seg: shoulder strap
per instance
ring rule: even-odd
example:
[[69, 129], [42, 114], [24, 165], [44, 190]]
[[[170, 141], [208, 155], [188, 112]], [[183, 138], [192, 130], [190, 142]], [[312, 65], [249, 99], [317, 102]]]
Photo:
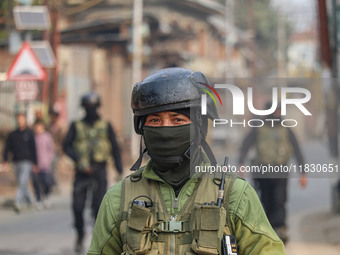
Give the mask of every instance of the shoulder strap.
[[84, 125], [84, 123], [80, 120], [78, 120], [74, 122], [75, 124], [76, 129], [77, 129]]
[[[117, 226], [120, 226], [123, 219], [122, 215], [124, 210], [125, 200], [125, 186], [126, 178], [125, 178], [122, 180], [121, 191], [120, 208], [120, 211], [118, 219], [119, 225]], [[118, 230], [120, 229], [119, 227]]]
[[[123, 179], [122, 184], [121, 193], [120, 210], [120, 214], [121, 214], [126, 211], [126, 203], [130, 202], [131, 199], [133, 199], [133, 196], [138, 196], [142, 194], [140, 193], [145, 193], [145, 195], [150, 195], [152, 191], [148, 188], [151, 187], [143, 182], [145, 182], [149, 181], [148, 180], [144, 178], [143, 180], [142, 175], [142, 174], [145, 167], [143, 166], [135, 172], [134, 172], [125, 178]], [[128, 189], [129, 193], [127, 195], [126, 192]]]
[[143, 167], [139, 168], [139, 169], [128, 176], [132, 182], [136, 182], [140, 180], [142, 178], [142, 174], [145, 167], [144, 165]]
[[226, 220], [226, 224], [230, 231], [232, 230], [231, 227], [231, 221], [229, 215], [229, 200], [231, 192], [232, 187], [235, 181], [238, 177], [236, 175], [232, 174], [228, 174], [227, 176], [226, 174], [226, 178], [228, 178], [228, 182], [226, 182], [227, 186], [226, 184], [224, 191], [223, 206], [225, 208], [227, 215]]

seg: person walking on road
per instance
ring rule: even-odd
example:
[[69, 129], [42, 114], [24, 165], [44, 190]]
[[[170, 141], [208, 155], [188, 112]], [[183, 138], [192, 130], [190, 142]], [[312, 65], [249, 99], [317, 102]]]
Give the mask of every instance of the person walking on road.
[[105, 195], [98, 214], [88, 255], [114, 254], [232, 254], [222, 252], [222, 244], [235, 254], [238, 245], [238, 255], [264, 255], [285, 253], [283, 244], [269, 224], [256, 193], [247, 182], [229, 173], [224, 177], [206, 175], [202, 172], [195, 172], [196, 166], [208, 167], [216, 165], [216, 160], [206, 140], [209, 119], [219, 118], [212, 98], [207, 98], [207, 115], [201, 115], [201, 96], [209, 82], [202, 73], [182, 68], [167, 68], [159, 71], [136, 84], [133, 89], [131, 103], [134, 115], [134, 126], [136, 133], [142, 136], [145, 142], [147, 153], [151, 158], [145, 166], [140, 167], [143, 158], [142, 139], [140, 146], [140, 157], [131, 169], [135, 172], [111, 188]]
[[[298, 165], [304, 165], [304, 159], [297, 140], [293, 132], [290, 128], [281, 126], [281, 110], [279, 105], [276, 111], [267, 119], [275, 119], [279, 121], [267, 122], [261, 127], [253, 128], [244, 139], [241, 148], [238, 162], [240, 166], [244, 165], [247, 154], [250, 148], [256, 147], [256, 156], [252, 163], [259, 166], [286, 166], [289, 162], [292, 156], [295, 155]], [[272, 173], [265, 174], [259, 173], [253, 173], [254, 182], [255, 188], [260, 192], [260, 198], [270, 223], [278, 235], [284, 243], [288, 240], [286, 225], [286, 209], [285, 205], [287, 198], [287, 186], [288, 172]], [[306, 174], [302, 172], [300, 179], [300, 185], [303, 189], [307, 184]], [[270, 101], [265, 105], [267, 110], [273, 105]]]
[[63, 150], [75, 163], [76, 172], [73, 187], [73, 200], [72, 205], [76, 231], [77, 231], [77, 237], [75, 249], [76, 252], [81, 252], [83, 246], [84, 234], [84, 219], [83, 214], [88, 190], [92, 190], [92, 217], [96, 219], [101, 201], [107, 190], [107, 177], [106, 166], [110, 156], [113, 157], [117, 171], [121, 175], [123, 171], [120, 150], [117, 142], [115, 133], [110, 123], [102, 119], [99, 115], [97, 111], [101, 103], [98, 94], [93, 92], [84, 94], [81, 100], [81, 104], [84, 108], [86, 112], [86, 116], [81, 120], [73, 122], [70, 126], [63, 143]]
[[27, 125], [25, 113], [19, 112], [16, 117], [18, 128], [9, 134], [6, 141], [3, 158], [3, 163], [5, 168], [7, 168], [7, 163], [9, 160], [11, 154], [15, 172], [17, 183], [17, 188], [14, 209], [18, 212], [26, 205], [32, 205], [33, 199], [28, 187], [28, 184], [32, 169], [35, 169], [37, 164], [37, 159], [35, 139], [33, 131], [27, 127]]
[[32, 174], [33, 184], [35, 192], [37, 203], [36, 205], [38, 210], [43, 209], [43, 206], [48, 207], [50, 206], [50, 202], [48, 199], [51, 190], [52, 182], [51, 170], [52, 162], [54, 158], [55, 150], [54, 142], [51, 134], [46, 131], [44, 123], [40, 120], [37, 120], [34, 124], [35, 139], [36, 143], [37, 157], [38, 162], [37, 167]]

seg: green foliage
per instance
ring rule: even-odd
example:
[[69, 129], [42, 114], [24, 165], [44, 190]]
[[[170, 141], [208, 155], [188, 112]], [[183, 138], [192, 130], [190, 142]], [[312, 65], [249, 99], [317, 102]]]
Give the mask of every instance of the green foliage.
[[8, 32], [6, 30], [2, 29], [0, 29], [0, 41], [4, 40], [4, 39], [8, 38]]
[[255, 42], [260, 46], [261, 44], [264, 48], [272, 46], [277, 43], [277, 35], [278, 17], [278, 13], [270, 7], [269, 0], [263, 0], [259, 1], [254, 1], [254, 12]]
[[272, 8], [269, 0], [256, 0], [252, 1], [246, 0], [235, 1], [235, 25], [244, 30], [253, 31], [253, 49], [255, 56], [255, 71], [256, 75], [264, 75], [269, 72], [271, 72], [273, 67], [277, 66], [276, 62], [277, 48], [277, 36], [278, 18], [278, 14], [276, 10]]
[[7, 38], [8, 38], [8, 27], [12, 25], [13, 23], [13, 21], [12, 10], [15, 3], [14, 0], [1, 0], [0, 3], [0, 41], [2, 41]]
[[[244, 31], [249, 31], [253, 30], [253, 50], [255, 55], [256, 75], [265, 75], [273, 71], [277, 65], [277, 61], [278, 37], [278, 18], [281, 14], [275, 9], [273, 7], [270, 0], [234, 0], [234, 14], [236, 27]], [[287, 20], [285, 21], [286, 33], [286, 37], [289, 38], [289, 36], [292, 31], [292, 27]], [[218, 0], [220, 3], [225, 4], [225, 0]]]

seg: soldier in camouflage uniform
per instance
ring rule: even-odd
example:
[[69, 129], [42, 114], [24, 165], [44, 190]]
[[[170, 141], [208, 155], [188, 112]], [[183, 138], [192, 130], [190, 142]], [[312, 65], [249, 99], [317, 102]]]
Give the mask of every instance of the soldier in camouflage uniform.
[[77, 231], [77, 238], [75, 250], [79, 253], [82, 249], [82, 245], [84, 237], [84, 225], [83, 212], [85, 207], [86, 197], [90, 189], [92, 192], [92, 215], [95, 219], [97, 215], [101, 201], [106, 191], [107, 187], [106, 164], [111, 155], [114, 159], [117, 170], [120, 176], [123, 170], [121, 160], [120, 150], [117, 143], [115, 133], [110, 123], [101, 119], [97, 112], [97, 110], [100, 105], [100, 97], [95, 93], [91, 92], [86, 94], [82, 97], [81, 104], [84, 108], [86, 112], [86, 116], [81, 120], [76, 121], [72, 123], [66, 136], [63, 143], [64, 152], [75, 162], [76, 170], [73, 188], [73, 201], [72, 205], [74, 217], [75, 227]]
[[135, 172], [111, 188], [105, 195], [98, 214], [88, 255], [137, 254], [187, 254], [221, 254], [221, 241], [224, 235], [234, 235], [238, 244], [238, 255], [255, 255], [284, 254], [284, 246], [271, 227], [267, 219], [254, 189], [245, 181], [229, 174], [225, 179], [223, 205], [217, 206], [210, 201], [217, 201], [221, 177], [214, 182], [212, 176], [204, 176], [202, 172], [192, 173], [194, 166], [209, 166], [216, 165], [216, 161], [206, 141], [208, 118], [218, 118], [216, 108], [212, 99], [207, 99], [207, 115], [201, 116], [201, 96], [204, 86], [208, 81], [202, 73], [180, 68], [167, 68], [159, 71], [136, 84], [133, 89], [131, 102], [134, 114], [134, 125], [136, 133], [141, 135], [145, 142], [147, 153], [151, 158], [145, 166], [140, 167], [142, 155], [132, 168]]
[[[249, 134], [245, 137], [240, 151], [239, 164], [243, 166], [247, 154], [250, 148], [254, 146], [256, 150], [256, 157], [252, 163], [261, 166], [284, 166], [288, 164], [292, 156], [295, 155], [298, 165], [304, 165], [304, 160], [299, 147], [297, 139], [291, 129], [280, 125], [281, 121], [274, 121], [272, 127], [272, 122], [265, 122], [264, 126], [252, 129]], [[261, 173], [253, 173], [254, 182], [256, 188], [260, 194], [260, 198], [270, 223], [284, 243], [288, 240], [286, 229], [286, 210], [285, 205], [287, 198], [287, 184], [288, 172], [276, 172], [274, 173], [267, 173], [264, 175]], [[281, 110], [279, 106], [273, 114], [266, 118], [281, 120]], [[301, 187], [305, 187], [307, 183], [306, 175], [302, 173], [300, 180]], [[266, 109], [270, 108], [273, 103], [269, 102], [266, 105]]]

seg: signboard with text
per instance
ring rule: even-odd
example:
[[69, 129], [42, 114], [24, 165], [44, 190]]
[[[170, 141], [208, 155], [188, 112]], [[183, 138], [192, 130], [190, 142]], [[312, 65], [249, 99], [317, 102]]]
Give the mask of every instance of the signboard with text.
[[36, 81], [17, 81], [15, 85], [16, 97], [17, 100], [20, 101], [32, 101], [36, 100], [39, 93], [39, 91], [38, 86]]

